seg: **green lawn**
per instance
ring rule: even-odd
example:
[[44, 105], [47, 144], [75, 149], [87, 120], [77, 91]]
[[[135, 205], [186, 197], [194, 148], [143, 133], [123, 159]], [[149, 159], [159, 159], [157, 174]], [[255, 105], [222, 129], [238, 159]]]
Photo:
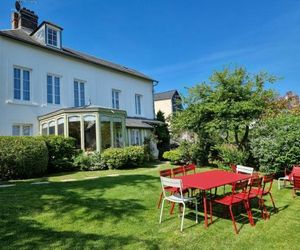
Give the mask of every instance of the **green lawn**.
[[[234, 234], [231, 220], [227, 218], [220, 218], [214, 217], [214, 223], [208, 229], [204, 228], [203, 213], [199, 213], [199, 224], [195, 224], [194, 215], [190, 210], [184, 225], [184, 232], [180, 233], [180, 221], [177, 215], [178, 208], [173, 216], [169, 216], [166, 208], [163, 224], [158, 224], [159, 212], [156, 206], [160, 190], [160, 184], [158, 176], [158, 170], [167, 166], [163, 165], [155, 165], [150, 167], [132, 170], [85, 172], [71, 173], [40, 179], [21, 181], [17, 181], [15, 187], [0, 188], [0, 249], [127, 249], [285, 249], [299, 249], [300, 243], [300, 194], [296, 199], [292, 199], [291, 190], [287, 188], [278, 191], [276, 182], [273, 189], [275, 201], [280, 211], [276, 214], [272, 214], [270, 220], [263, 221], [256, 212], [256, 227], [251, 227], [245, 218], [241, 216], [238, 224], [241, 228], [239, 236]], [[30, 185], [32, 181], [47, 181], [51, 184], [39, 185]], [[68, 182], [60, 182], [64, 179], [76, 179], [76, 181]], [[94, 176], [100, 177], [97, 179], [83, 179]], [[107, 176], [113, 174], [119, 174], [119, 176]]]

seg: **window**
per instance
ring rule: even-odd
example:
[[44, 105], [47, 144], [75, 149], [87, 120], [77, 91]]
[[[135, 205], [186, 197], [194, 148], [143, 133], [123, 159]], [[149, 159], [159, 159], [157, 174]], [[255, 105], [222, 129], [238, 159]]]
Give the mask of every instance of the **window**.
[[47, 44], [53, 46], [57, 47], [58, 45], [58, 31], [51, 28], [47, 27]]
[[14, 68], [14, 99], [18, 100], [22, 100], [29, 101], [30, 99], [30, 71], [28, 70], [23, 69], [19, 68]]
[[52, 121], [49, 123], [49, 130], [48, 134], [50, 135], [54, 135], [55, 133], [55, 123], [56, 122]]
[[104, 149], [110, 148], [112, 146], [111, 143], [111, 132], [110, 121], [110, 117], [102, 116], [101, 119], [101, 148]]
[[60, 104], [60, 78], [56, 76], [48, 75], [47, 76], [47, 103], [50, 104], [54, 104], [52, 103], [59, 104]]
[[60, 135], [64, 135], [64, 118], [61, 118], [57, 120], [57, 134]]
[[119, 148], [123, 146], [123, 134], [122, 123], [121, 119], [115, 118], [113, 121], [113, 133], [114, 143], [114, 147], [115, 147]]
[[112, 108], [118, 109], [120, 108], [119, 101], [120, 91], [118, 90], [112, 90]]
[[88, 115], [84, 116], [84, 134], [85, 150], [88, 151], [92, 151], [96, 150], [96, 120], [95, 116], [91, 115]]
[[142, 96], [137, 94], [135, 96], [135, 112], [137, 115], [141, 115], [141, 100]]
[[85, 84], [84, 82], [76, 81], [75, 79], [74, 84], [74, 105], [75, 107], [84, 106], [85, 104]]
[[13, 125], [12, 128], [12, 135], [15, 136], [28, 136], [32, 135], [32, 125], [26, 124], [19, 124], [17, 125]]
[[142, 140], [141, 135], [141, 131], [137, 129], [132, 129], [131, 131], [130, 129], [131, 145], [141, 145], [142, 143], [141, 138]]
[[47, 135], [48, 133], [48, 125], [49, 124], [45, 123], [43, 124], [42, 125], [42, 135]]
[[81, 130], [80, 117], [74, 116], [70, 117], [69, 117], [68, 121], [69, 131], [69, 137], [71, 137], [75, 138], [76, 142], [76, 148], [81, 148]]

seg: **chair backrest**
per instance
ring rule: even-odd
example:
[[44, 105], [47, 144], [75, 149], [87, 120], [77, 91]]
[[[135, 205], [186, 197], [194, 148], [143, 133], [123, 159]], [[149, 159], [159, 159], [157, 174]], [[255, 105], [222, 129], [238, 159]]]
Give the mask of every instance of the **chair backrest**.
[[243, 173], [252, 175], [254, 171], [254, 168], [240, 165], [237, 165], [236, 168], [236, 172], [239, 173]]
[[299, 190], [300, 186], [300, 173], [298, 174], [299, 173], [293, 175], [293, 182], [294, 188], [298, 188]]
[[196, 171], [196, 165], [194, 164], [189, 164], [184, 166], [184, 171], [185, 175], [189, 173], [187, 172], [193, 172], [195, 175]]
[[249, 183], [248, 194], [247, 192], [248, 197], [250, 196], [252, 188], [254, 187], [256, 188], [258, 193], [260, 193], [260, 192], [262, 188], [262, 186], [263, 178], [258, 176], [255, 176], [251, 178]]
[[179, 189], [181, 198], [183, 198], [182, 189], [182, 180], [180, 179], [174, 179], [161, 176], [160, 178], [161, 180], [162, 189], [164, 197], [166, 197], [165, 188], [166, 187], [170, 187], [177, 188]]
[[294, 165], [292, 171], [293, 176], [295, 174], [300, 174], [300, 166], [298, 165]]
[[265, 175], [263, 178], [263, 182], [262, 193], [269, 193], [271, 191], [274, 177], [274, 174], [268, 174], [270, 175]]
[[178, 167], [172, 169], [173, 177], [177, 176], [184, 175], [185, 171], [184, 172], [184, 167], [182, 166]]
[[160, 173], [160, 176], [166, 177], [170, 177], [171, 179], [172, 175], [172, 170], [170, 169], [165, 169], [167, 170], [162, 170], [158, 173]]
[[240, 193], [244, 195], [244, 197], [243, 196], [241, 197], [242, 199], [245, 198], [247, 194], [247, 187], [249, 180], [247, 179], [248, 180], [244, 180], [236, 182], [232, 184], [232, 188], [231, 203], [231, 205], [236, 194]]

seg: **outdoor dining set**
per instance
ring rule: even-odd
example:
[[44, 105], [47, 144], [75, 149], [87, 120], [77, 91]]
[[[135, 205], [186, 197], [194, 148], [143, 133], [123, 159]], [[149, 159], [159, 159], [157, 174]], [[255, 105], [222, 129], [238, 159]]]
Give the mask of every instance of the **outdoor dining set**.
[[[255, 226], [255, 222], [253, 216], [252, 211], [254, 200], [258, 201], [258, 208], [260, 209], [262, 218], [267, 220], [270, 216], [270, 212], [265, 204], [265, 198], [269, 197], [273, 207], [273, 210], [276, 214], [277, 210], [271, 191], [274, 178], [274, 174], [269, 174], [262, 176], [254, 172], [254, 168], [238, 165], [231, 165], [231, 171], [219, 170], [211, 170], [197, 173], [195, 164], [189, 164], [171, 169], [161, 170], [160, 175], [162, 190], [157, 207], [161, 209], [159, 222], [162, 223], [163, 209], [166, 201], [171, 205], [169, 214], [173, 214], [175, 204], [179, 204], [179, 210], [181, 214], [181, 232], [183, 229], [183, 225], [186, 206], [190, 206], [194, 204], [196, 216], [196, 223], [198, 223], [198, 212], [199, 204], [203, 203], [204, 221], [205, 229], [213, 223], [213, 209], [216, 204], [223, 207], [227, 207], [232, 221], [235, 233], [239, 234], [234, 214], [233, 207], [243, 207], [247, 214], [248, 219], [251, 226]], [[300, 166], [296, 165], [289, 174], [287, 171], [285, 177], [278, 178], [278, 188], [280, 188], [280, 181], [284, 180], [284, 186], [288, 181], [294, 186], [292, 187], [294, 198], [297, 190], [300, 190]], [[225, 186], [230, 186], [230, 192], [226, 192]], [[223, 187], [221, 196], [217, 189]]]

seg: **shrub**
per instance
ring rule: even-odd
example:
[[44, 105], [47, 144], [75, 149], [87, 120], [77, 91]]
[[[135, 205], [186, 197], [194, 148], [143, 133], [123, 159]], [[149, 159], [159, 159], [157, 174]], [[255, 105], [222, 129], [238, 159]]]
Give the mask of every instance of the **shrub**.
[[48, 158], [48, 151], [45, 142], [35, 137], [23, 137], [1, 136], [0, 139], [0, 179], [25, 178], [29, 178], [41, 175], [46, 172], [47, 168]]
[[56, 172], [63, 171], [74, 170], [73, 163], [73, 158], [75, 157], [76, 153], [75, 143], [75, 139], [68, 137], [70, 138], [66, 138], [62, 136], [49, 135], [51, 136], [43, 136], [41, 137], [45, 142], [47, 146], [48, 150], [49, 157], [48, 168], [48, 172]]
[[293, 164], [300, 164], [300, 117], [296, 115], [286, 114], [274, 118], [270, 118], [266, 120], [262, 120], [258, 125], [257, 123], [252, 133], [253, 140], [252, 138], [251, 145], [252, 153], [259, 163], [260, 167], [260, 171], [264, 172], [268, 172], [279, 173], [284, 171], [284, 168], [289, 166]]
[[127, 155], [125, 154], [125, 150], [122, 148], [107, 148], [101, 155], [101, 157], [106, 166], [110, 169], [117, 169], [121, 168], [125, 166], [127, 162]]
[[100, 153], [95, 152], [95, 153], [88, 154], [82, 153], [78, 155], [74, 158], [74, 166], [80, 169], [80, 170], [91, 171], [105, 169], [106, 167], [106, 166], [101, 158], [101, 157]]
[[144, 147], [140, 146], [129, 146], [131, 147], [126, 147], [124, 148], [126, 156], [127, 156], [127, 165], [128, 167], [133, 166], [138, 166], [142, 165], [145, 159], [145, 154]]
[[171, 161], [172, 164], [178, 164], [182, 162], [183, 157], [182, 150], [179, 148], [175, 149], [172, 150], [168, 151], [167, 151], [163, 153], [163, 158]]
[[226, 165], [233, 164], [247, 165], [246, 164], [249, 157], [249, 153], [239, 149], [238, 148], [236, 145], [230, 144], [221, 144], [223, 145], [215, 146], [215, 148], [218, 152], [218, 155], [221, 162]]
[[101, 159], [103, 163], [104, 164], [110, 169], [118, 169], [125, 168], [134, 167], [138, 166], [142, 164], [145, 158], [144, 148], [141, 146], [129, 146], [131, 147], [119, 148], [110, 148], [105, 150], [101, 155]]

